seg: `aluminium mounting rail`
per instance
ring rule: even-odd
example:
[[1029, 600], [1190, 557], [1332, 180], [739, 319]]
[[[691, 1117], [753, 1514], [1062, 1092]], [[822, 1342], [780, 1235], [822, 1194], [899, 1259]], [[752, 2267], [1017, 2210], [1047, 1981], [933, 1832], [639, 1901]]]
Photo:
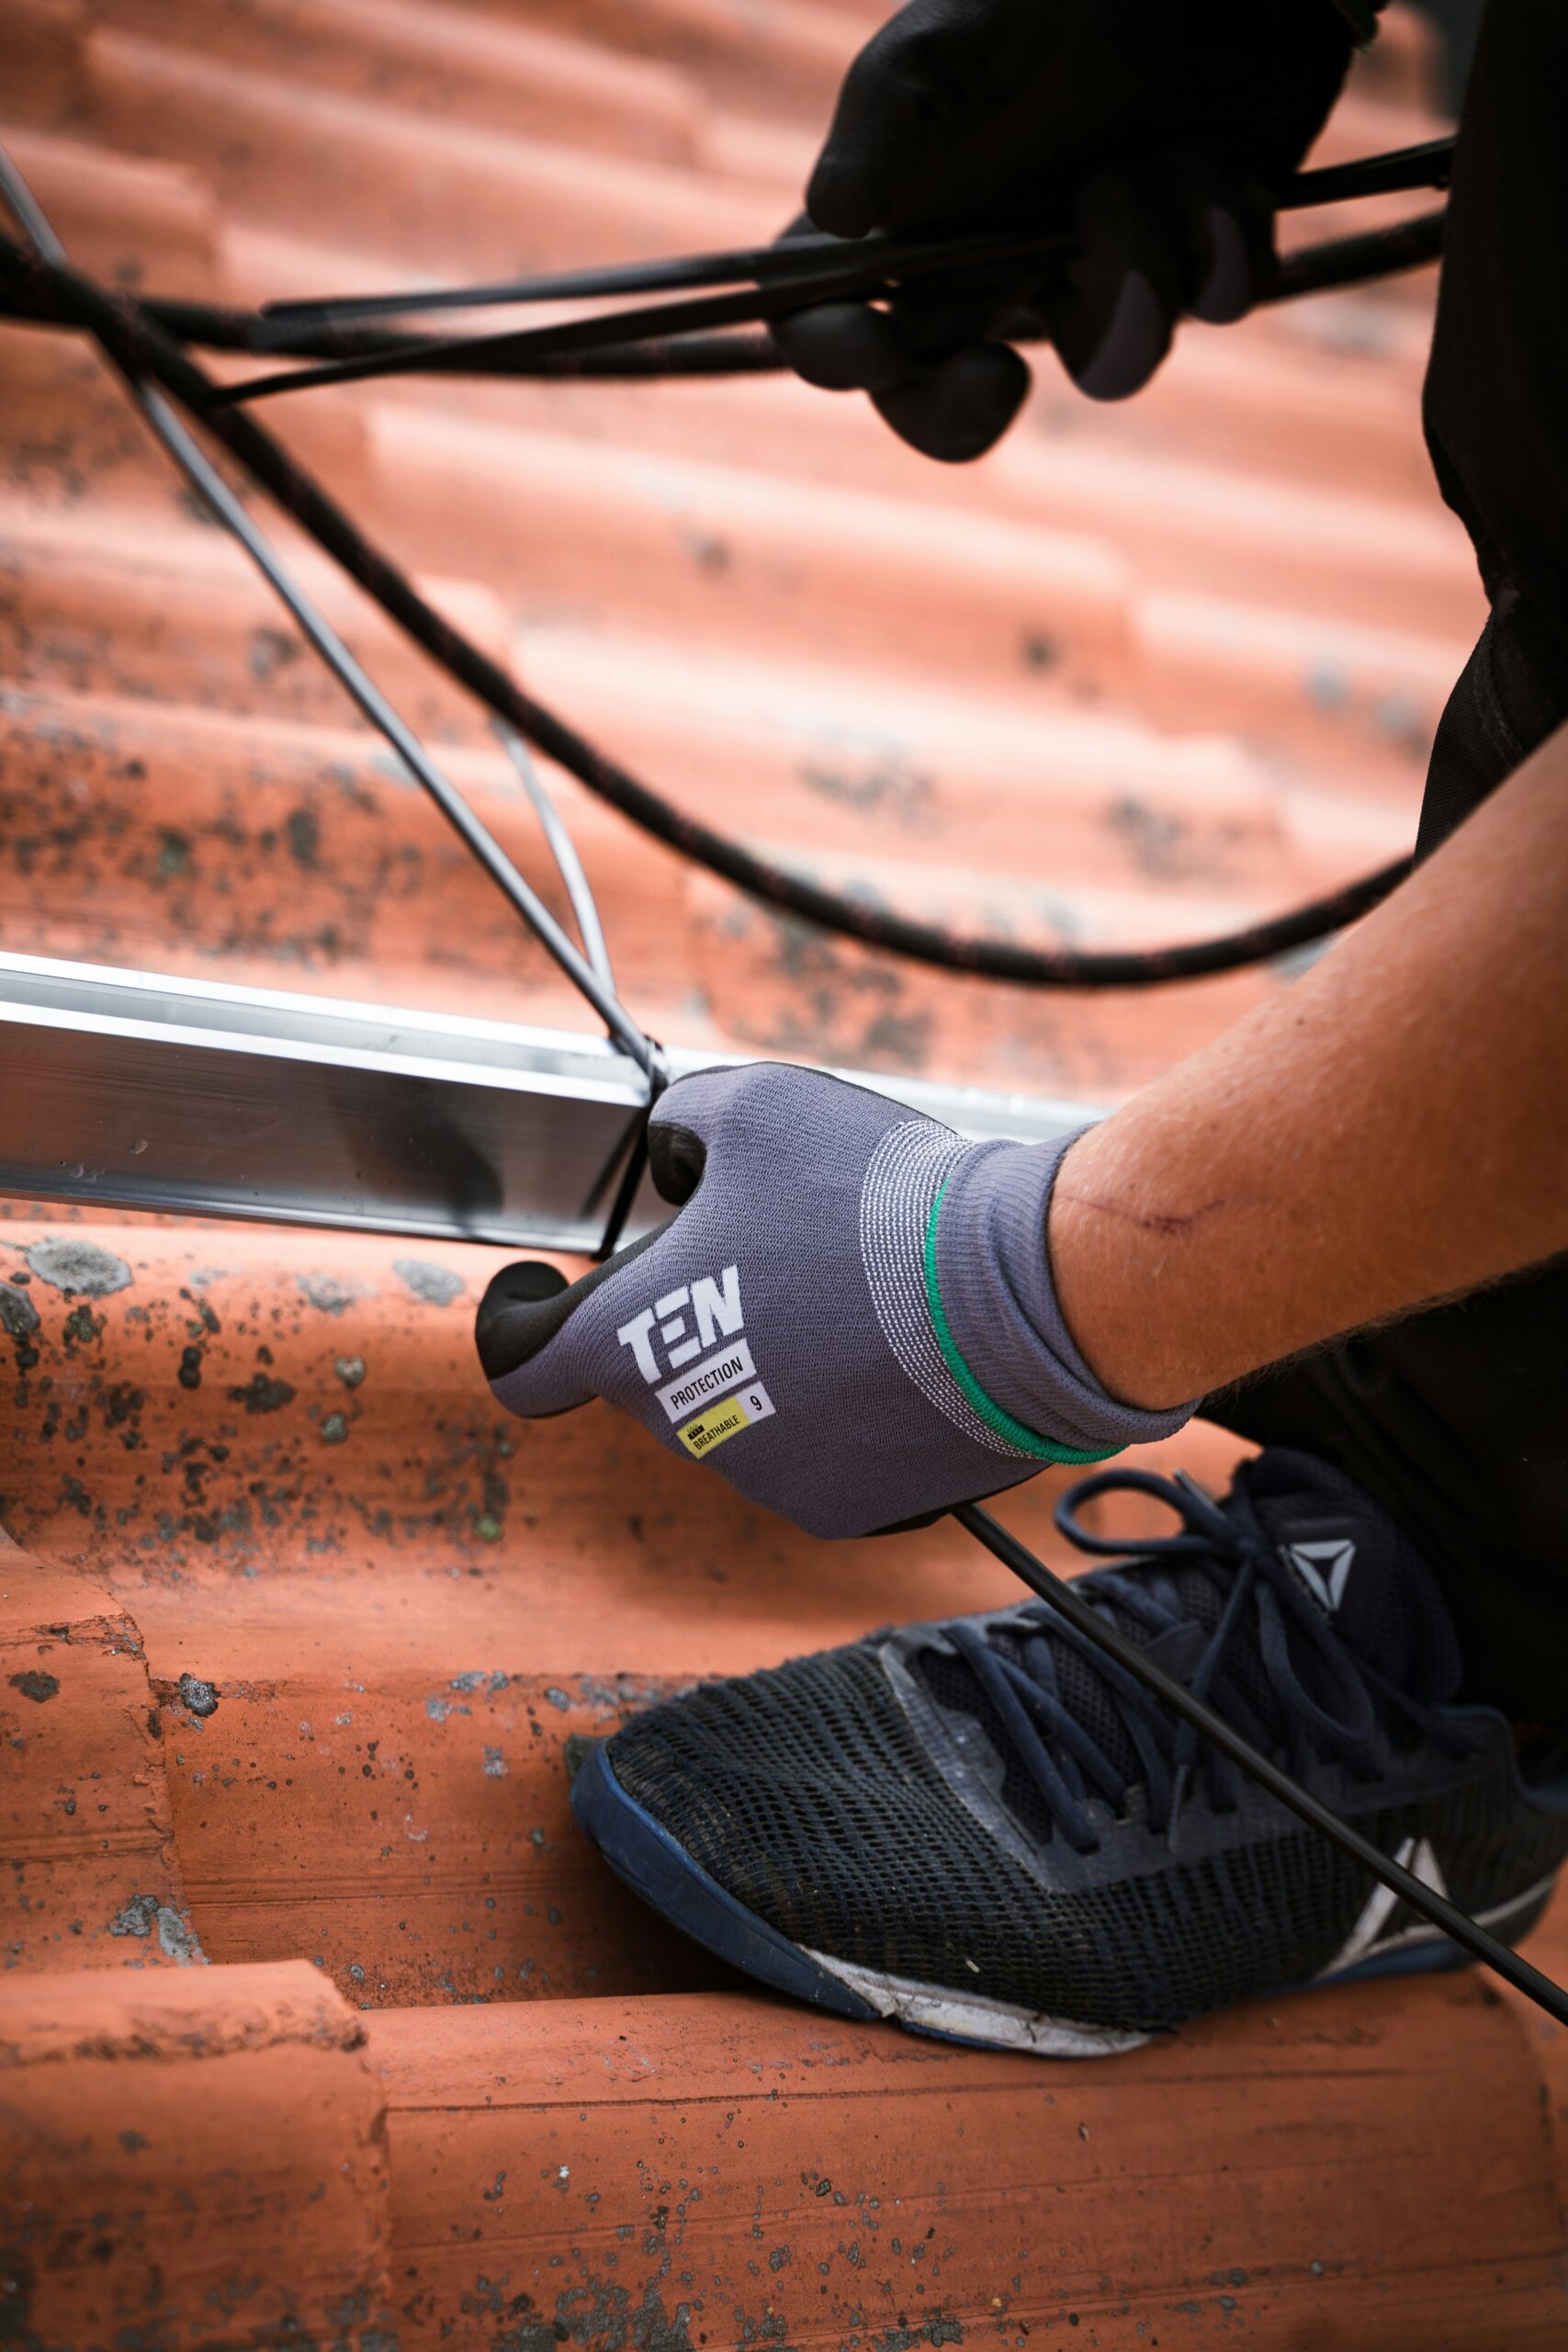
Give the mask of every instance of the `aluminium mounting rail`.
[[[243, 1217], [592, 1253], [646, 1114], [648, 1080], [634, 1060], [605, 1037], [0, 953], [0, 1193], [150, 1210]], [[846, 1070], [839, 1073], [974, 1136], [1043, 1140], [1093, 1115], [1080, 1105]], [[627, 1239], [670, 1213], [644, 1180], [624, 1233]], [[671, 1077], [739, 1057], [666, 1049]]]

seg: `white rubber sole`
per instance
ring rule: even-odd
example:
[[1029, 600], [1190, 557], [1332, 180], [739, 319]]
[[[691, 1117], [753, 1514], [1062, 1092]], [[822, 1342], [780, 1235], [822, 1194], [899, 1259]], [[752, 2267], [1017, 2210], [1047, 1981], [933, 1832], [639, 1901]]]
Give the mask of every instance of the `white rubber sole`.
[[1092, 2057], [1114, 2054], [1142, 2046], [1153, 2037], [1145, 2032], [1087, 2025], [1035, 2012], [978, 1994], [966, 1995], [947, 1987], [928, 1986], [875, 1972], [818, 1951], [807, 1951], [812, 1963], [870, 2006], [881, 2017], [919, 2032], [1042, 2056]]

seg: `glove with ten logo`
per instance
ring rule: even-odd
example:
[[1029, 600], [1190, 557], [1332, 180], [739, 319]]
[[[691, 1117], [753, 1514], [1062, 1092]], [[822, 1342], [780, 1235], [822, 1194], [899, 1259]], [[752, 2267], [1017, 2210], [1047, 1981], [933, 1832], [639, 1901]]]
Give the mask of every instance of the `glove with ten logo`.
[[1049, 1463], [1085, 1463], [1179, 1429], [1192, 1408], [1148, 1413], [1110, 1397], [1079, 1355], [1055, 1306], [1044, 1238], [1050, 1191], [1071, 1135], [1043, 1144], [974, 1143], [880, 1095], [803, 1068], [766, 1064], [703, 1072], [674, 1084], [658, 1103], [649, 1127], [649, 1169], [662, 1196], [682, 1204], [672, 1219], [568, 1287], [552, 1267], [525, 1261], [496, 1275], [478, 1312], [479, 1353], [498, 1401], [525, 1419], [559, 1414], [600, 1395], [631, 1413], [670, 1450], [706, 1459], [742, 1494], [820, 1536], [862, 1535], [1009, 1487]]

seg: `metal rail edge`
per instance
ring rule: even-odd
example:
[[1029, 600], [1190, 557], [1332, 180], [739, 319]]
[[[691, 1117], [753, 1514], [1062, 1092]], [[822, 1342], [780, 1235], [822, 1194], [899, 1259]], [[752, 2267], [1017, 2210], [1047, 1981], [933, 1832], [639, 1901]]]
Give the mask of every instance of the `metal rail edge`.
[[[145, 1211], [251, 1218], [592, 1253], [647, 1104], [647, 1079], [633, 1059], [602, 1036], [7, 953], [0, 959], [0, 1193]], [[837, 1073], [976, 1138], [1046, 1139], [1096, 1115], [1080, 1104], [848, 1069]], [[669, 1213], [645, 1181], [625, 1231], [628, 1239]], [[667, 1051], [671, 1077], [743, 1057], [675, 1047]]]

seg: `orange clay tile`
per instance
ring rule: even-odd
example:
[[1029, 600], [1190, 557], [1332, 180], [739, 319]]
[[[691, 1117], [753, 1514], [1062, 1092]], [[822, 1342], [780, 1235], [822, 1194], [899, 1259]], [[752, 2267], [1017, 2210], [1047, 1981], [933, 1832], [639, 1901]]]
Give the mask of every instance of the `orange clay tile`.
[[59, 1974], [10, 1983], [0, 2016], [0, 2247], [9, 2321], [22, 2344], [64, 2348], [136, 2343], [191, 2352], [328, 2340], [370, 2352], [383, 2314], [387, 2189], [383, 2103], [358, 2019], [304, 1962], [271, 1967], [171, 1971], [153, 1975]]
[[[528, 2011], [389, 2012], [370, 2021], [370, 2043], [387, 2086], [399, 2321], [405, 2345], [490, 2346], [498, 2324], [567, 2332], [590, 2345], [1088, 2344], [1113, 2352], [1246, 2342], [1274, 2347], [1376, 2346], [1379, 2352], [1427, 2352], [1434, 2344], [1546, 2352], [1562, 2342], [1562, 2158], [1550, 2132], [1522, 2118], [1561, 2096], [1563, 2034], [1547, 2042], [1512, 2005], [1464, 1984], [1371, 1987], [1337, 2014], [1303, 1998], [1245, 2010], [1124, 2058], [1050, 2066], [841, 2023], [755, 1995], [559, 2004], [547, 2039]], [[1505, 2274], [1481, 2256], [1477, 2192], [1515, 2257]]]
[[[344, 2346], [356, 2352], [689, 2352], [739, 2344], [892, 2352], [944, 2344], [1543, 2352], [1561, 2342], [1568, 2084], [1563, 2036], [1476, 1978], [1367, 1987], [1242, 2012], [1105, 2064], [1050, 2066], [843, 2026], [751, 1992], [637, 1906], [573, 1827], [566, 1791], [577, 1747], [654, 1696], [906, 1620], [989, 1605], [1016, 1588], [950, 1527], [869, 1545], [811, 1544], [597, 1407], [529, 1429], [495, 1409], [472, 1358], [471, 1312], [500, 1252], [0, 1201], [0, 2277], [26, 2352]], [[1045, 351], [1019, 430], [977, 468], [927, 467], [854, 401], [778, 379], [675, 385], [372, 385], [279, 407], [270, 421], [484, 648], [687, 808], [818, 875], [919, 911], [1047, 940], [1135, 944], [1221, 931], [1326, 888], [1409, 843], [1431, 729], [1480, 618], [1472, 563], [1422, 456], [1417, 403], [1432, 275], [1185, 334], [1150, 393], [1111, 412], [1075, 400]], [[868, 0], [11, 0], [0, 132], [84, 264], [117, 282], [235, 303], [766, 238], [789, 216], [843, 64], [883, 11]], [[0, 325], [0, 940], [8, 947], [581, 1027], [579, 1007], [164, 465], [105, 366], [72, 337]], [[581, 846], [633, 1009], [670, 1037], [1111, 1102], [1285, 980], [1272, 972], [1145, 994], [1043, 997], [926, 973], [778, 923], [546, 770]], [[257, 499], [277, 544], [529, 874], [560, 905], [523, 796], [476, 709]], [[1323, 147], [1335, 158], [1431, 134], [1431, 33], [1396, 8]], [[1222, 1486], [1241, 1447], [1201, 1423], [1148, 1458]], [[1002, 1515], [1056, 1562], [1053, 1472], [1007, 1499]], [[1542, 1965], [1568, 1968], [1568, 1908], [1533, 1939]], [[1134, 1541], [1157, 1521], [1140, 1506], [1101, 1525]]]
[[[699, 1481], [634, 1423], [599, 1405], [541, 1424], [521, 1424], [494, 1405], [471, 1353], [473, 1306], [504, 1254], [492, 1249], [243, 1226], [6, 1221], [0, 1228], [0, 1279], [6, 1283], [3, 1515], [19, 1542], [138, 1592], [138, 1613], [167, 1607], [177, 1623], [186, 1586], [220, 1582], [239, 1622], [257, 1626], [297, 1577], [306, 1588], [358, 1583], [348, 1610], [369, 1605], [393, 1572], [425, 1582], [432, 1610], [521, 1570], [526, 1577], [531, 1640], [549, 1631], [553, 1663], [578, 1671], [618, 1663], [607, 1652], [633, 1650], [656, 1672], [733, 1670], [794, 1626], [840, 1639], [891, 1614], [902, 1594], [911, 1615], [980, 1604], [1009, 1583], [972, 1544], [940, 1527], [877, 1546], [822, 1544], [760, 1515], [717, 1481]], [[1054, 1473], [1022, 1489], [1010, 1508], [1046, 1550]], [[1241, 1449], [1216, 1437], [1213, 1476]], [[963, 1564], [956, 1585], [935, 1567], [945, 1559]]]
[[[138, 153], [175, 158], [209, 176], [220, 201], [297, 231], [327, 214], [335, 232], [416, 269], [438, 268], [459, 244], [481, 269], [552, 265], [590, 239], [606, 251], [698, 247], [713, 227], [713, 200], [694, 174], [676, 166], [582, 148], [570, 138], [511, 134], [316, 86], [282, 57], [273, 73], [105, 26], [85, 44], [84, 78], [87, 111], [107, 143]], [[764, 239], [782, 226], [775, 201], [743, 185], [726, 190], [726, 203], [743, 243]]]
[[[0, 1829], [6, 1872], [4, 1971], [189, 1964], [204, 1957], [186, 1908], [170, 1814], [159, 1707], [137, 1624], [107, 1592], [75, 1571], [45, 1566], [0, 1535]], [[26, 1327], [26, 1294], [9, 1286], [3, 1305], [8, 1325]]]
[[[301, 55], [309, 55], [313, 87], [415, 112], [426, 120], [485, 126], [512, 137], [522, 131], [614, 155], [639, 155], [679, 164], [694, 154], [700, 100], [696, 85], [679, 68], [493, 12], [433, 8], [402, 0], [250, 0], [250, 6], [214, 7], [204, 28], [203, 55], [238, 68], [288, 72]], [[182, 0], [98, 0], [85, 20], [177, 44], [189, 26]]]
[[13, 86], [24, 103], [7, 114], [6, 146], [83, 266], [125, 280], [138, 277], [147, 257], [157, 257], [161, 286], [194, 297], [215, 294], [214, 268], [220, 212], [203, 176], [167, 154], [140, 157], [112, 153], [79, 131], [83, 96], [78, 62], [64, 105], [35, 111], [25, 103], [30, 85], [25, 78]]
[[[250, 568], [234, 564], [229, 545], [188, 517], [162, 519], [156, 529], [112, 506], [107, 515], [9, 500], [0, 502], [0, 613], [8, 628], [6, 695], [23, 685], [64, 687], [84, 699], [123, 696], [141, 704], [144, 724], [192, 707], [276, 721], [318, 720], [332, 728], [351, 725], [354, 717], [341, 687], [282, 625], [276, 601]], [[292, 564], [295, 574], [414, 725], [438, 741], [483, 739], [474, 705], [375, 609], [344, 587], [341, 574], [315, 552], [300, 550]], [[511, 631], [500, 600], [468, 582], [425, 579], [420, 584], [467, 633], [496, 658], [505, 658]]]

